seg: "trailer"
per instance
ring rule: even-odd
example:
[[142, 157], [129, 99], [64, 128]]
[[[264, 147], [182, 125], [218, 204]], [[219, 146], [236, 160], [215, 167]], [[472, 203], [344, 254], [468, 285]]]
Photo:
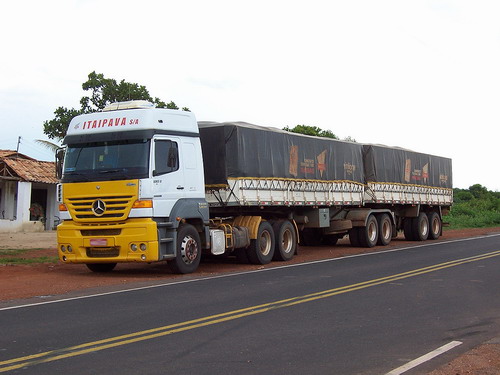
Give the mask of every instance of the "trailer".
[[450, 159], [385, 146], [361, 144], [296, 134], [272, 128], [266, 128], [244, 123], [219, 123], [199, 122], [200, 134], [202, 141], [204, 160], [215, 168], [205, 168], [206, 196], [213, 213], [261, 215], [264, 211], [271, 220], [291, 220], [296, 224], [299, 237], [305, 245], [332, 244], [348, 233], [353, 245], [371, 247], [377, 244], [386, 245], [399, 230], [404, 230], [407, 239], [424, 240], [429, 236], [436, 240], [442, 233], [442, 217], [452, 204], [451, 165]]
[[85, 263], [93, 272], [111, 271], [118, 262], [142, 262], [167, 261], [174, 272], [189, 273], [197, 269], [202, 253], [236, 256], [240, 261], [261, 264], [292, 259], [299, 243], [306, 245], [335, 244], [338, 239], [348, 235], [352, 246], [387, 245], [400, 230], [411, 240], [437, 239], [441, 235], [443, 218], [453, 203], [451, 159], [385, 146], [361, 144], [303, 135], [241, 122], [197, 122], [193, 113], [155, 108], [144, 101], [114, 104], [102, 112], [78, 116], [72, 120], [65, 139], [66, 157], [60, 171], [62, 180], [58, 188], [62, 223], [58, 227], [58, 247], [60, 259], [67, 263]]

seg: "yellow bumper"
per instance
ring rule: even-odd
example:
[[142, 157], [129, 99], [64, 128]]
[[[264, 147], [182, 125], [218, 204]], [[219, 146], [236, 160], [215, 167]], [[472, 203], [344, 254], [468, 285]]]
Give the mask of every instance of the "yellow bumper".
[[144, 219], [129, 219], [125, 222], [108, 225], [79, 225], [71, 221], [65, 221], [57, 227], [58, 251], [60, 260], [66, 263], [112, 263], [135, 262], [151, 262], [159, 260], [157, 225], [152, 219], [146, 218]]

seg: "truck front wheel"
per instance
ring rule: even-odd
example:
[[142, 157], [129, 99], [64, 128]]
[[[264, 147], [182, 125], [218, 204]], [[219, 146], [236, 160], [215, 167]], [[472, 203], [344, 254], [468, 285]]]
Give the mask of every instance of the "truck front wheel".
[[191, 224], [183, 224], [178, 230], [176, 252], [176, 258], [168, 263], [172, 272], [180, 274], [185, 274], [194, 272], [198, 268], [201, 257], [201, 250], [199, 233], [197, 231]]
[[88, 269], [92, 271], [92, 272], [101, 273], [110, 272], [116, 267], [117, 263], [87, 263], [86, 265]]
[[253, 264], [266, 264], [270, 263], [273, 257], [275, 249], [275, 238], [273, 229], [270, 223], [266, 221], [262, 221], [259, 226], [257, 236], [257, 238], [251, 241], [249, 246], [246, 250], [249, 261]]

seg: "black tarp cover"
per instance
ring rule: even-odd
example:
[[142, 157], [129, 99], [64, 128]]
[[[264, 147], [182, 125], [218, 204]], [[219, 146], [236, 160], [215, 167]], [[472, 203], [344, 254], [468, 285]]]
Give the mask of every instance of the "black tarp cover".
[[394, 183], [447, 188], [452, 188], [452, 163], [451, 159], [427, 154], [419, 153], [399, 148], [376, 145], [370, 145], [366, 144], [363, 146], [364, 162], [364, 171], [367, 182]]
[[210, 185], [228, 185], [227, 178], [266, 178], [289, 179], [335, 181], [349, 181], [357, 183], [364, 183], [362, 159], [362, 145], [350, 142], [338, 141], [332, 139], [307, 136], [272, 128], [263, 127], [241, 122], [222, 123], [206, 122], [199, 122], [205, 173], [205, 184]]

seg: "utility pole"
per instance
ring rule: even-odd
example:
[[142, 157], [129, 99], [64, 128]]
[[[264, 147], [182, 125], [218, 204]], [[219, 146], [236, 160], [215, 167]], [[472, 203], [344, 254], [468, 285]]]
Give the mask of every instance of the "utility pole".
[[19, 149], [20, 142], [21, 140], [21, 136], [18, 136], [18, 139], [16, 153], [16, 158], [18, 157]]

